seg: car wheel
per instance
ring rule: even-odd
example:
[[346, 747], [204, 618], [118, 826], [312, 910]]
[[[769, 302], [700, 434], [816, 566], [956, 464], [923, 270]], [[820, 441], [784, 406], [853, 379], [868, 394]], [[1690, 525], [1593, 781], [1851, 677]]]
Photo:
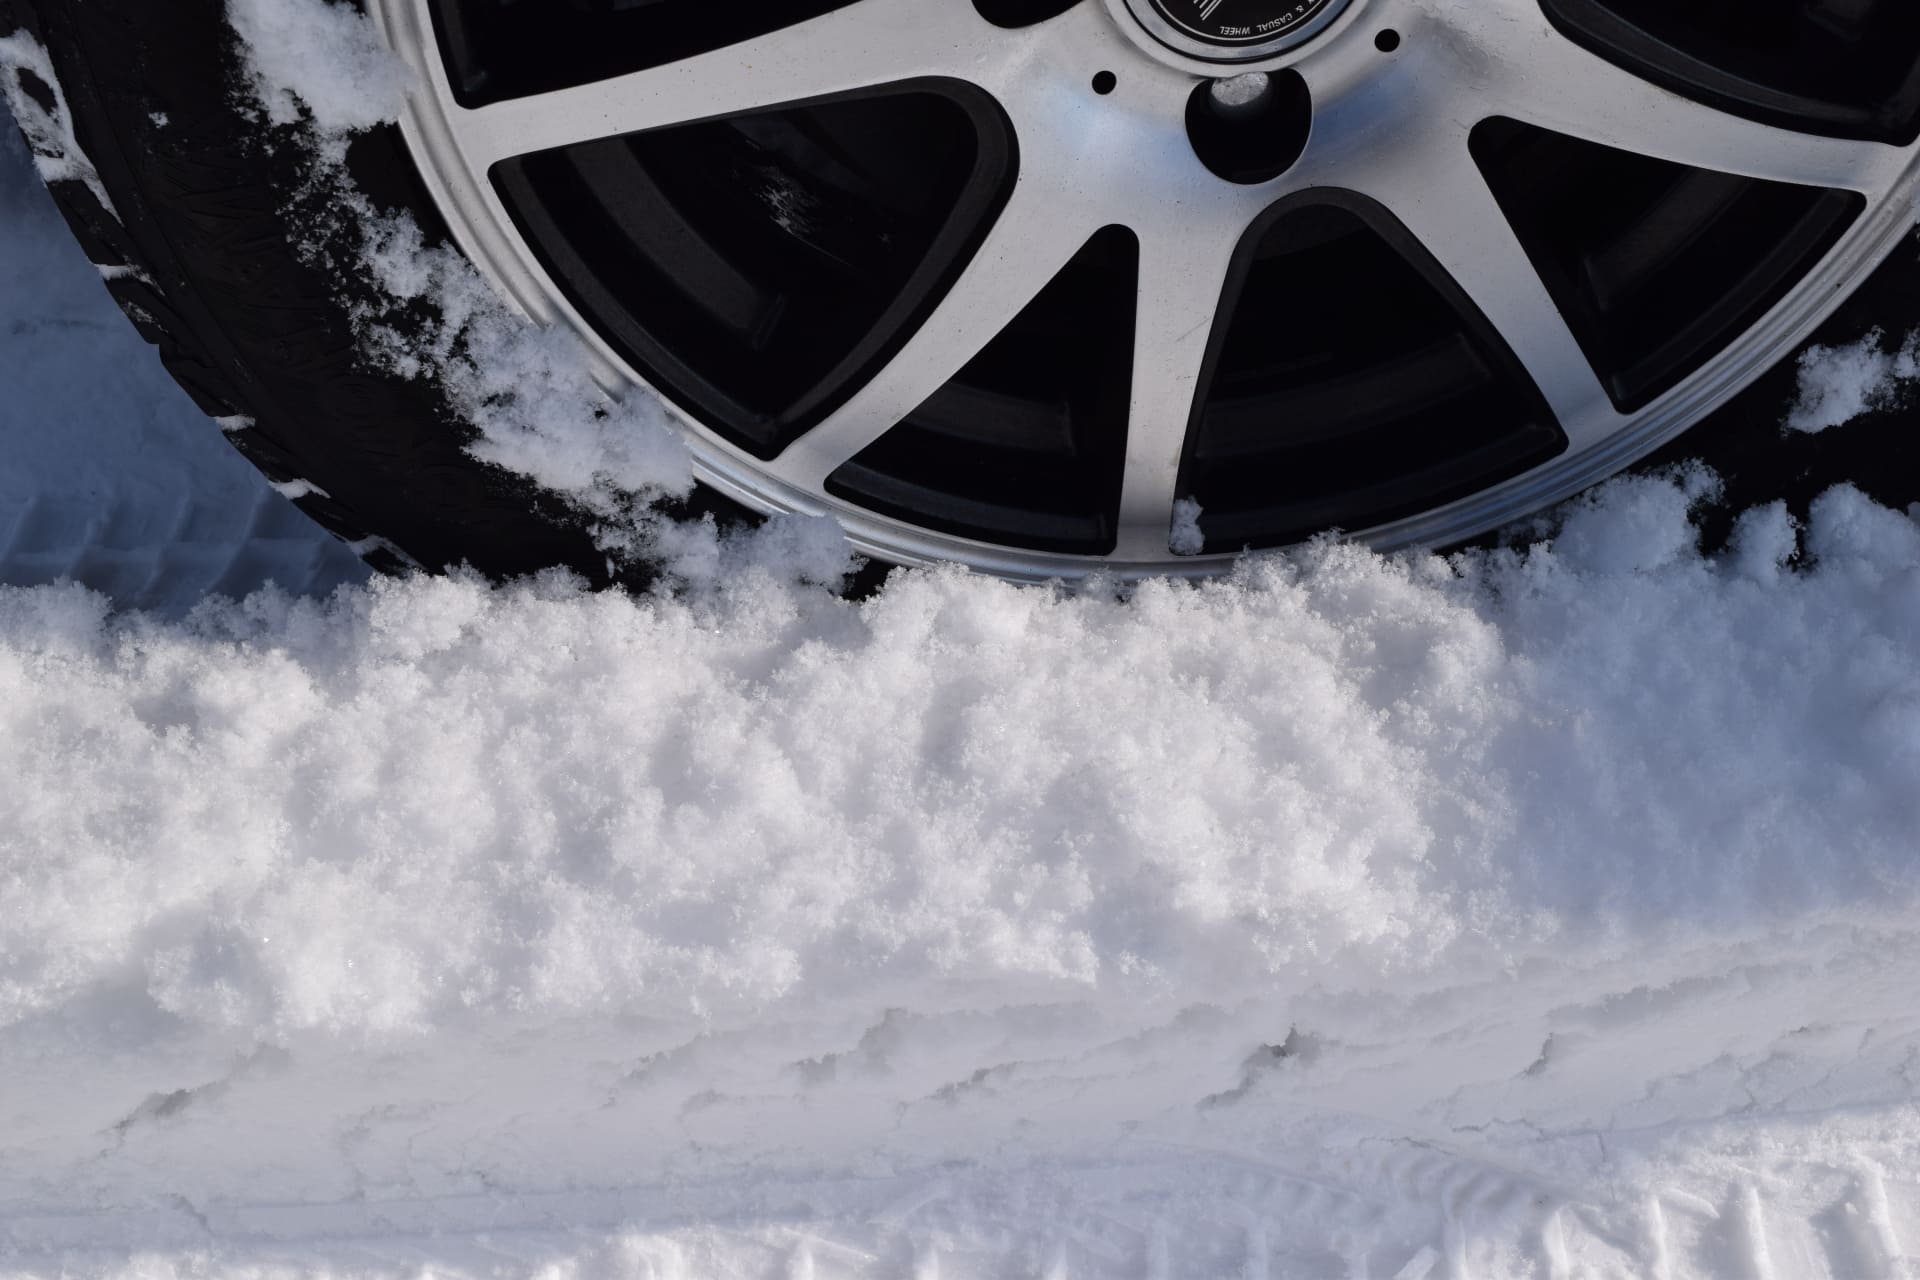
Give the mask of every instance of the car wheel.
[[[951, 560], [1016, 579], [1220, 571], [1236, 553], [1340, 529], [1383, 547], [1456, 544], [1565, 498], [1661, 449], [1782, 365], [1887, 259], [1911, 227], [1920, 162], [1920, 9], [1891, 0], [1679, 6], [1636, 0], [738, 0], [720, 20], [699, 0], [365, 0], [417, 85], [398, 130], [362, 148], [360, 167], [448, 233], [497, 291], [538, 322], [576, 331], [611, 384], [645, 388], [670, 406], [708, 491], [753, 513], [831, 513], [862, 552], [899, 564]], [[545, 558], [593, 561], [557, 504], [470, 460], [435, 397], [352, 363], [323, 280], [235, 267], [233, 242], [201, 251], [209, 189], [242, 195], [254, 240], [282, 207], [272, 160], [241, 144], [244, 116], [205, 90], [226, 43], [211, 5], [151, 14], [127, 0], [11, 0], [29, 7], [85, 132], [109, 135], [99, 211], [69, 182], [82, 230], [159, 286], [119, 278], [209, 408], [264, 424], [235, 438], [274, 475], [313, 478], [323, 518], [429, 561], [508, 571]], [[350, 383], [360, 430], [309, 427], [316, 408], [275, 391], [293, 378], [333, 410]], [[200, 114], [188, 157], [145, 124], [185, 96]], [[329, 323], [289, 334], [282, 290]]]

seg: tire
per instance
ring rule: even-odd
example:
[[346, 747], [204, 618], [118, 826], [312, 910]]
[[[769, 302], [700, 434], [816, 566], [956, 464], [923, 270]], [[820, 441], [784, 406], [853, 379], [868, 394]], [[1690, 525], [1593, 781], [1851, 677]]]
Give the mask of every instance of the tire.
[[[317, 520], [384, 568], [473, 566], [497, 578], [564, 564], [596, 583], [645, 578], [645, 566], [614, 567], [563, 500], [466, 454], [471, 433], [435, 386], [382, 372], [357, 357], [351, 314], [359, 285], [332, 278], [298, 250], [303, 170], [297, 147], [267, 139], [238, 96], [239, 58], [219, 0], [0, 0], [0, 32], [21, 28], [50, 53], [58, 89], [21, 69], [19, 91], [48, 109], [60, 92], [98, 183], [72, 178], [51, 183], [63, 212], [125, 311], [202, 409], [229, 426], [232, 444]], [[1728, 476], [1735, 500], [1805, 499], [1838, 479], [1858, 478], [1884, 502], [1920, 498], [1920, 461], [1904, 434], [1869, 426], [1818, 437], [1783, 438], [1777, 426], [1794, 377], [1790, 358], [1719, 393], [1711, 412], [1671, 425], [1582, 472], [1437, 522], [1426, 511], [1474, 501], [1464, 482], [1366, 510], [1385, 515], [1383, 543], [1457, 544], [1623, 467], [1701, 456]], [[1073, 576], [1082, 572], [1217, 572], [1241, 545], [1281, 545], [1327, 525], [1373, 527], [1341, 518], [1342, 509], [1307, 503], [1296, 513], [1207, 533], [1206, 558], [1192, 564], [1151, 556], [1122, 563], [1053, 546], [1039, 533], [1012, 547], [959, 518], [937, 538], [892, 537], [854, 528], [856, 547], [900, 563], [949, 557], [1013, 577]], [[1896, 253], [1863, 285], [1885, 249], [1843, 274], [1855, 300], [1835, 311], [1840, 292], [1805, 309], [1830, 316], [1813, 340], [1834, 343], [1909, 324], [1920, 289], [1911, 252]], [[353, 178], [380, 205], [410, 213], [431, 237], [450, 238], [440, 205], [403, 130], [382, 126], [358, 137], [348, 159]], [[1231, 129], [1194, 116], [1188, 124], [1205, 165], [1230, 182], [1256, 184], [1287, 168], [1305, 142], [1236, 149]], [[728, 519], [804, 507], [754, 487], [751, 446], [727, 455], [747, 460], [745, 483], [717, 464], [693, 505]], [[1372, 229], [1464, 316], [1475, 308], [1388, 213], [1357, 197], [1337, 212]], [[979, 0], [979, 10], [1003, 27], [1054, 20], [1075, 7], [1060, 0]], [[926, 488], [917, 477], [880, 476], [870, 508]], [[1092, 241], [1080, 257], [1107, 266], [1137, 249]], [[962, 101], [983, 138], [992, 132], [993, 105]], [[548, 213], [531, 196], [518, 213], [524, 234]], [[667, 381], [655, 380], [691, 420], [701, 416]], [[1527, 141], [1475, 135], [1476, 146], [1517, 148]], [[1313, 5], [1317, 23], [1334, 22], [1341, 4]], [[1391, 57], [1401, 38], [1390, 31], [1377, 43]], [[1104, 0], [1141, 11], [1157, 0]], [[1571, 12], [1589, 0], [1547, 0]], [[995, 16], [1025, 6], [1039, 18]], [[1285, 135], [1282, 114], [1262, 139]]]
[[[0, 34], [23, 30], [51, 56], [59, 89], [20, 67], [20, 91], [47, 109], [63, 94], [75, 136], [112, 207], [83, 179], [50, 182], [58, 206], [125, 313], [199, 407], [230, 428], [226, 438], [308, 515], [382, 569], [475, 567], [490, 575], [509, 577], [563, 564], [600, 584], [610, 579], [606, 558], [560, 501], [464, 453], [466, 433], [436, 388], [380, 372], [358, 358], [349, 310], [353, 293], [300, 256], [293, 198], [302, 176], [296, 147], [272, 146], [239, 106], [239, 60], [220, 0], [0, 0]], [[434, 227], [433, 206], [419, 196], [399, 131], [379, 128], [357, 139], [349, 165], [371, 194]]]

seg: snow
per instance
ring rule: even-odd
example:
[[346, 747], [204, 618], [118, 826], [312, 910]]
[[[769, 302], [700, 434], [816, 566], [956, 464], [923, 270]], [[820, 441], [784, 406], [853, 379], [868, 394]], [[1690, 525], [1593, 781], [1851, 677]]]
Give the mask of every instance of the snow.
[[[315, 530], [274, 524], [276, 557], [236, 560], [219, 584], [151, 571], [173, 511], [297, 513], [243, 466], [171, 388], [64, 235], [11, 141], [0, 144], [2, 531], [58, 498], [79, 567], [118, 535], [83, 516], [101, 496], [131, 511], [145, 576], [64, 583], [14, 535], [0, 596], [0, 1276], [1141, 1276], [1914, 1275], [1920, 1242], [1920, 1023], [1910, 997], [1920, 959], [1920, 524], [1840, 488], [1799, 527], [1782, 505], [1746, 512], [1728, 553], [1703, 557], [1692, 523], [1717, 486], [1698, 468], [1615, 483], [1559, 512], [1551, 541], [1446, 560], [1319, 543], [1209, 584], [1017, 588], [950, 570], [906, 572], [860, 603], [830, 593], [845, 551], [818, 522], [786, 523], [744, 545], [666, 523], [618, 495], [672, 491], [670, 454], [621, 454], [608, 418], [647, 428], [645, 405], [606, 409], [558, 339], [523, 365], [572, 388], [543, 426], [505, 410], [487, 440], [522, 439], [530, 466], [559, 454], [582, 507], [683, 554], [681, 579], [653, 596], [594, 595], [557, 576], [516, 585], [280, 571], [334, 552]], [[369, 223], [375, 269], [442, 301], [468, 296], [453, 266]], [[525, 354], [540, 342], [477, 299], [451, 323]], [[387, 350], [453, 382], [490, 375], [437, 362], [430, 341]], [[202, 540], [250, 546], [245, 519]]]
[[1205, 551], [1205, 535], [1201, 524], [1202, 508], [1196, 500], [1189, 498], [1176, 501], [1169, 541], [1169, 548], [1175, 555], [1199, 555]]
[[1911, 335], [1897, 347], [1890, 347], [1885, 334], [1877, 330], [1851, 344], [1840, 347], [1813, 346], [1800, 356], [1798, 397], [1785, 419], [1788, 430], [1814, 434], [1844, 425], [1872, 411], [1896, 408], [1903, 387], [1920, 377], [1920, 334]]
[[[939, 1255], [943, 1274], [1004, 1273], [1059, 1252], [1069, 1274], [1140, 1274], [1163, 1248], [1169, 1274], [1221, 1274], [1260, 1245], [1277, 1273], [1336, 1274], [1352, 1252], [1386, 1276], [1432, 1248], [1438, 1273], [1515, 1274], [1545, 1246], [1643, 1259], [1658, 1207], [1668, 1248], [1710, 1273], [1763, 1187], [1768, 1248], [1828, 1248], [1807, 1223], [1884, 1194], [1898, 1239], [1920, 1222], [1911, 1101], [1915, 760], [1920, 748], [1920, 529], [1844, 490], [1814, 513], [1803, 574], [1639, 552], [1599, 568], [1548, 549], [1446, 565], [1326, 546], [1206, 588], [1153, 584], [1125, 603], [918, 572], [858, 606], [761, 575], [698, 602], [588, 595], [556, 580], [497, 591], [470, 581], [379, 582], [319, 600], [264, 593], [160, 623], [73, 587], [0, 593], [0, 847], [10, 903], [0, 1021], [3, 1226], [27, 1273], [118, 1274], [151, 1266], [392, 1274], [422, 1266], [640, 1270], [619, 1258], [689, 1255], [686, 1274], [756, 1274], [768, 1255], [882, 1275], [900, 1256]], [[1685, 528], [1678, 488], [1651, 482], [1581, 513], [1602, 539], [1617, 500], [1624, 543], [1664, 549]], [[1666, 501], [1681, 526], [1649, 538], [1647, 508]]]
[[[612, 402], [597, 382], [585, 349], [567, 330], [531, 327], [501, 301], [453, 246], [427, 246], [412, 221], [362, 212], [361, 260], [407, 319], [404, 333], [381, 316], [363, 316], [363, 333], [382, 364], [408, 376], [430, 376], [448, 389], [458, 408], [480, 434], [476, 457], [525, 474], [547, 488], [574, 495], [584, 508], [608, 522], [629, 516], [632, 497], [684, 497], [693, 484], [690, 456], [658, 401], [640, 394]], [[431, 299], [438, 317], [423, 327], [419, 320], [421, 299]]]
[[326, 129], [355, 130], [397, 118], [411, 80], [404, 63], [389, 50], [372, 22], [351, 5], [325, 0], [228, 0], [227, 15], [249, 55], [256, 93], [270, 121], [291, 124], [306, 109]]
[[[664, 519], [654, 504], [688, 495], [694, 483], [691, 456], [660, 400], [638, 388], [615, 400], [605, 390], [585, 346], [566, 329], [534, 327], [495, 295], [467, 260], [450, 245], [428, 245], [410, 218], [379, 213], [349, 187], [336, 200], [353, 218], [354, 270], [363, 271], [394, 310], [363, 307], [357, 319], [364, 350], [375, 363], [404, 376], [432, 378], [478, 436], [469, 451], [480, 460], [511, 470], [571, 500], [610, 555], [646, 557], [680, 581], [711, 583], [748, 565], [771, 566], [821, 584], [838, 583], [851, 568], [851, 550], [833, 520], [791, 515], [752, 530], [723, 535], [710, 524]], [[317, 182], [345, 184], [335, 139], [322, 138]]]

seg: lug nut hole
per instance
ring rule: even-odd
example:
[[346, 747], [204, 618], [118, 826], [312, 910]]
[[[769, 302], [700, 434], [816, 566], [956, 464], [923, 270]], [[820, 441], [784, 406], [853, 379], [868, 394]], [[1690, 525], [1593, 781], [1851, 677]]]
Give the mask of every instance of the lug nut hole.
[[1104, 70], [1097, 73], [1092, 80], [1092, 87], [1095, 93], [1104, 96], [1109, 95], [1117, 89], [1118, 79], [1114, 72]]
[[1306, 82], [1294, 71], [1286, 70], [1270, 74], [1256, 73], [1198, 84], [1189, 100], [1186, 116], [1187, 133], [1196, 155], [1211, 172], [1229, 182], [1250, 185], [1271, 181], [1290, 169], [1304, 151], [1311, 130], [1312, 102]]
[[1383, 53], [1392, 53], [1400, 49], [1402, 38], [1399, 32], [1393, 29], [1383, 29], [1375, 37], [1376, 48]]

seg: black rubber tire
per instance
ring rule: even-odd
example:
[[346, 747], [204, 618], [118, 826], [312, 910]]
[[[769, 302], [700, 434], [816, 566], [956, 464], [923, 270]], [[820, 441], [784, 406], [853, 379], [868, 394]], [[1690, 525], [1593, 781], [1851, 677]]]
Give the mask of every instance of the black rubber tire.
[[[111, 213], [81, 180], [51, 184], [58, 206], [93, 262], [127, 268], [106, 285], [175, 378], [211, 417], [251, 417], [254, 425], [227, 438], [275, 483], [303, 479], [320, 490], [295, 499], [305, 512], [385, 569], [412, 562], [437, 571], [467, 564], [498, 578], [564, 564], [601, 585], [619, 575], [563, 501], [463, 451], [470, 434], [435, 387], [376, 370], [358, 356], [348, 308], [356, 285], [329, 276], [297, 252], [291, 197], [302, 177], [300, 148], [276, 143], [243, 109], [238, 52], [221, 0], [0, 0], [0, 36], [23, 29], [49, 51], [81, 145], [115, 207]], [[440, 228], [396, 128], [369, 131], [354, 143], [349, 168], [376, 202], [411, 210], [432, 235]], [[24, 72], [22, 91], [45, 98], [52, 91]]]
[[[321, 491], [295, 499], [308, 514], [387, 569], [412, 561], [434, 571], [467, 564], [498, 578], [564, 564], [596, 584], [644, 581], [646, 566], [614, 566], [594, 545], [583, 523], [560, 499], [464, 452], [470, 433], [435, 387], [376, 370], [359, 357], [348, 311], [356, 286], [313, 266], [297, 249], [293, 196], [304, 177], [301, 148], [267, 136], [243, 104], [237, 47], [219, 0], [0, 0], [0, 35], [23, 28], [49, 51], [81, 143], [119, 215], [107, 211], [84, 182], [56, 182], [53, 193], [73, 231], [96, 263], [139, 270], [117, 275], [107, 286], [177, 379], [210, 416], [248, 416], [256, 425], [227, 437], [273, 481], [305, 480]], [[1794, 380], [1789, 361], [1642, 467], [1699, 456], [1727, 476], [1734, 504], [1788, 497], [1797, 509], [1830, 484], [1852, 479], [1885, 503], [1920, 501], [1920, 441], [1892, 415], [1817, 437], [1785, 437], [1778, 426]], [[1920, 317], [1920, 260], [1909, 243], [1824, 328], [1817, 341], [1846, 343], [1878, 326], [1900, 336]], [[431, 238], [445, 233], [396, 128], [362, 134], [348, 157], [353, 177], [377, 204], [411, 212]], [[689, 505], [728, 520], [745, 514], [712, 494]]]

